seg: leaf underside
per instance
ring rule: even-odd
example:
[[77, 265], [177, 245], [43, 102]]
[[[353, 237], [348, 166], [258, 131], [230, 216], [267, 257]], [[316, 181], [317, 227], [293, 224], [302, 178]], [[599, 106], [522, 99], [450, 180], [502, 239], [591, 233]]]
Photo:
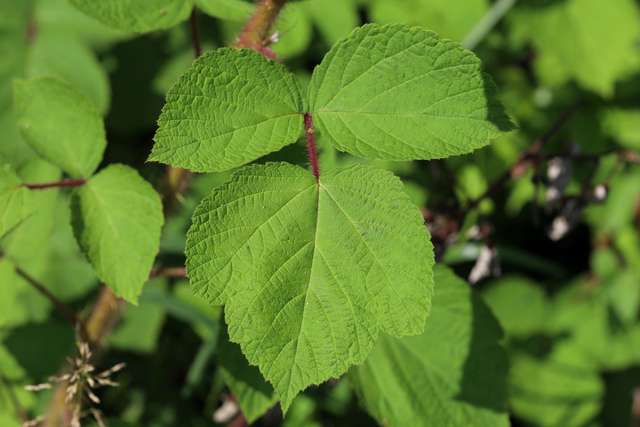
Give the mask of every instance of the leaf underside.
[[119, 296], [135, 304], [144, 284], [147, 280], [154, 260], [159, 248], [160, 233], [163, 220], [162, 205], [158, 195], [148, 182], [140, 177], [136, 171], [124, 165], [114, 164], [102, 170], [83, 185], [72, 192], [70, 201], [73, 231], [79, 245], [99, 278]]
[[403, 191], [401, 181], [390, 173], [373, 167], [359, 165], [337, 169], [322, 176], [318, 183], [312, 174], [299, 167], [282, 163], [248, 167], [235, 172], [231, 181], [214, 190], [196, 210], [186, 244], [187, 270], [193, 292], [211, 304], [224, 304], [230, 339], [240, 344], [250, 363], [257, 365], [264, 376], [273, 384], [285, 412], [298, 391], [344, 373], [351, 364], [362, 363], [370, 353], [381, 330], [397, 336], [412, 335], [422, 332], [430, 306], [433, 283], [432, 277], [433, 251], [421, 214]]
[[171, 89], [167, 95], [167, 102], [158, 121], [159, 128], [154, 138], [156, 142], [149, 160], [165, 163], [199, 172], [218, 172], [240, 166], [296, 141], [302, 132], [305, 107], [299, 84], [295, 78], [283, 65], [249, 49], [224, 48], [206, 54], [199, 58]]
[[355, 30], [347, 37], [338, 41], [314, 71], [309, 91], [309, 101], [315, 124], [325, 137], [339, 150], [363, 157], [391, 160], [432, 159], [467, 153], [486, 145], [491, 140], [514, 128], [496, 97], [497, 88], [489, 76], [483, 72], [481, 62], [473, 53], [464, 50], [463, 46], [450, 40], [443, 40], [435, 33], [420, 27], [412, 27], [402, 24], [385, 25], [369, 24]]

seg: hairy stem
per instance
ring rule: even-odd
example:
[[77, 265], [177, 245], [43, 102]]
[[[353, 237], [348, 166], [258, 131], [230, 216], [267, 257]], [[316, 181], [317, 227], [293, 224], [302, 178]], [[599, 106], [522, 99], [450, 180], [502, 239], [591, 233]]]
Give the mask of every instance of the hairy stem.
[[60, 187], [77, 187], [86, 184], [86, 180], [82, 179], [68, 179], [55, 182], [38, 184], [23, 184], [23, 186], [32, 189], [42, 189]]
[[318, 163], [318, 155], [316, 143], [313, 134], [313, 128], [312, 117], [309, 113], [305, 113], [304, 118], [306, 134], [307, 142], [308, 155], [312, 169], [313, 174], [316, 178], [319, 182], [320, 174]]
[[269, 46], [270, 42], [270, 33], [275, 22], [287, 0], [261, 0], [258, 9], [250, 19], [244, 28], [234, 47], [239, 48], [250, 48], [261, 53], [266, 57], [270, 59], [277, 59], [275, 55]]

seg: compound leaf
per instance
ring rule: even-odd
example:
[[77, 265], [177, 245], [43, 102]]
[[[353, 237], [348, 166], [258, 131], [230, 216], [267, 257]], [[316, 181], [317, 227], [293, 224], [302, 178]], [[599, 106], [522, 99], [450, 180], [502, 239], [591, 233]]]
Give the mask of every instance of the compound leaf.
[[35, 207], [30, 190], [22, 186], [21, 182], [9, 164], [5, 162], [4, 158], [0, 155], [0, 239], [9, 231], [35, 212]]
[[227, 170], [244, 164], [283, 147], [296, 141], [302, 132], [305, 107], [300, 86], [295, 78], [283, 65], [249, 49], [224, 48], [204, 55], [195, 61], [190, 69], [179, 80], [167, 94], [167, 102], [158, 121], [159, 128], [154, 139], [156, 143], [149, 159], [200, 172], [214, 172]]
[[140, 33], [169, 28], [186, 19], [189, 15], [193, 7], [193, 0], [103, 0], [99, 1], [89, 0], [69, 0], [72, 5], [84, 13], [111, 27], [127, 31]]
[[78, 244], [100, 279], [114, 291], [116, 295], [136, 304], [143, 285], [147, 280], [156, 254], [159, 248], [160, 231], [163, 221], [162, 205], [158, 195], [148, 182], [140, 177], [136, 171], [124, 165], [114, 164], [101, 171], [72, 192], [70, 201], [73, 231]]
[[432, 159], [468, 153], [487, 144], [491, 140], [514, 128], [502, 106], [495, 97], [497, 89], [490, 77], [483, 72], [480, 60], [461, 45], [450, 40], [441, 40], [437, 34], [420, 27], [412, 27], [402, 24], [384, 25], [370, 24], [354, 30], [349, 36], [338, 41], [314, 71], [309, 91], [309, 102], [317, 127], [337, 149], [363, 157], [393, 160]]
[[348, 375], [366, 409], [381, 425], [433, 427], [448, 426], [453, 427], [480, 426], [493, 427], [510, 425], [506, 408], [507, 360], [505, 351], [498, 343], [502, 335], [501, 328], [487, 307], [473, 292], [467, 284], [445, 267], [436, 266], [434, 270], [437, 287], [435, 303], [423, 334], [398, 340], [385, 335], [381, 336], [369, 359], [361, 366], [352, 367]]
[[231, 181], [217, 188], [196, 209], [186, 245], [187, 269], [193, 292], [214, 305], [224, 304], [230, 339], [240, 345], [249, 362], [257, 366], [279, 395], [284, 412], [296, 394], [307, 387], [341, 375], [352, 364], [361, 364], [370, 353], [381, 330], [397, 336], [414, 335], [423, 331], [433, 289], [432, 269], [433, 251], [421, 214], [403, 191], [401, 181], [390, 173], [374, 167], [358, 165], [335, 169], [316, 181], [312, 174], [299, 167], [286, 164], [270, 164], [241, 169], [233, 175]]
[[101, 161], [106, 144], [106, 137], [103, 123], [91, 100], [74, 88], [61, 80], [51, 77], [41, 77], [27, 80], [18, 80], [14, 81], [15, 103], [19, 116], [18, 125], [21, 135], [38, 154], [51, 163], [58, 166], [73, 178], [87, 178], [95, 171]]

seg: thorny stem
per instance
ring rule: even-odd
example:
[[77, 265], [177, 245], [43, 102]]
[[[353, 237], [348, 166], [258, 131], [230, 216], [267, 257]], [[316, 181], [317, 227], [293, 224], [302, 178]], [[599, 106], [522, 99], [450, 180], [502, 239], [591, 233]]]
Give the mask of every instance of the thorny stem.
[[199, 34], [197, 16], [197, 10], [195, 6], [191, 13], [190, 18], [191, 36], [194, 48], [195, 54], [196, 59], [201, 56], [202, 53], [201, 48]]
[[305, 113], [304, 118], [307, 141], [308, 156], [311, 164], [313, 174], [318, 182], [319, 181], [320, 175], [318, 164], [318, 155], [316, 143], [313, 134], [313, 128], [312, 117], [309, 113]]
[[55, 182], [39, 184], [23, 184], [24, 187], [31, 189], [42, 189], [60, 187], [77, 187], [86, 184], [86, 180], [82, 179], [68, 179]]
[[15, 267], [16, 273], [23, 278], [39, 292], [44, 296], [69, 320], [74, 327], [79, 322], [77, 318], [73, 311], [34, 279], [21, 269], [19, 267]]

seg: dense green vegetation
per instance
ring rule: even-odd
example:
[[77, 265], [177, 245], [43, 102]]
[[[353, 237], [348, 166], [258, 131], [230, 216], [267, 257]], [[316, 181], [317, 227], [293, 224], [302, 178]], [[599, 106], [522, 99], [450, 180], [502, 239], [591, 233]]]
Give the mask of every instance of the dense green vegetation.
[[640, 6], [636, 0], [463, 0], [453, 3], [441, 0], [108, 0], [0, 0], [0, 426], [192, 426], [225, 425], [341, 426], [362, 425], [599, 427], [636, 425], [640, 377]]

